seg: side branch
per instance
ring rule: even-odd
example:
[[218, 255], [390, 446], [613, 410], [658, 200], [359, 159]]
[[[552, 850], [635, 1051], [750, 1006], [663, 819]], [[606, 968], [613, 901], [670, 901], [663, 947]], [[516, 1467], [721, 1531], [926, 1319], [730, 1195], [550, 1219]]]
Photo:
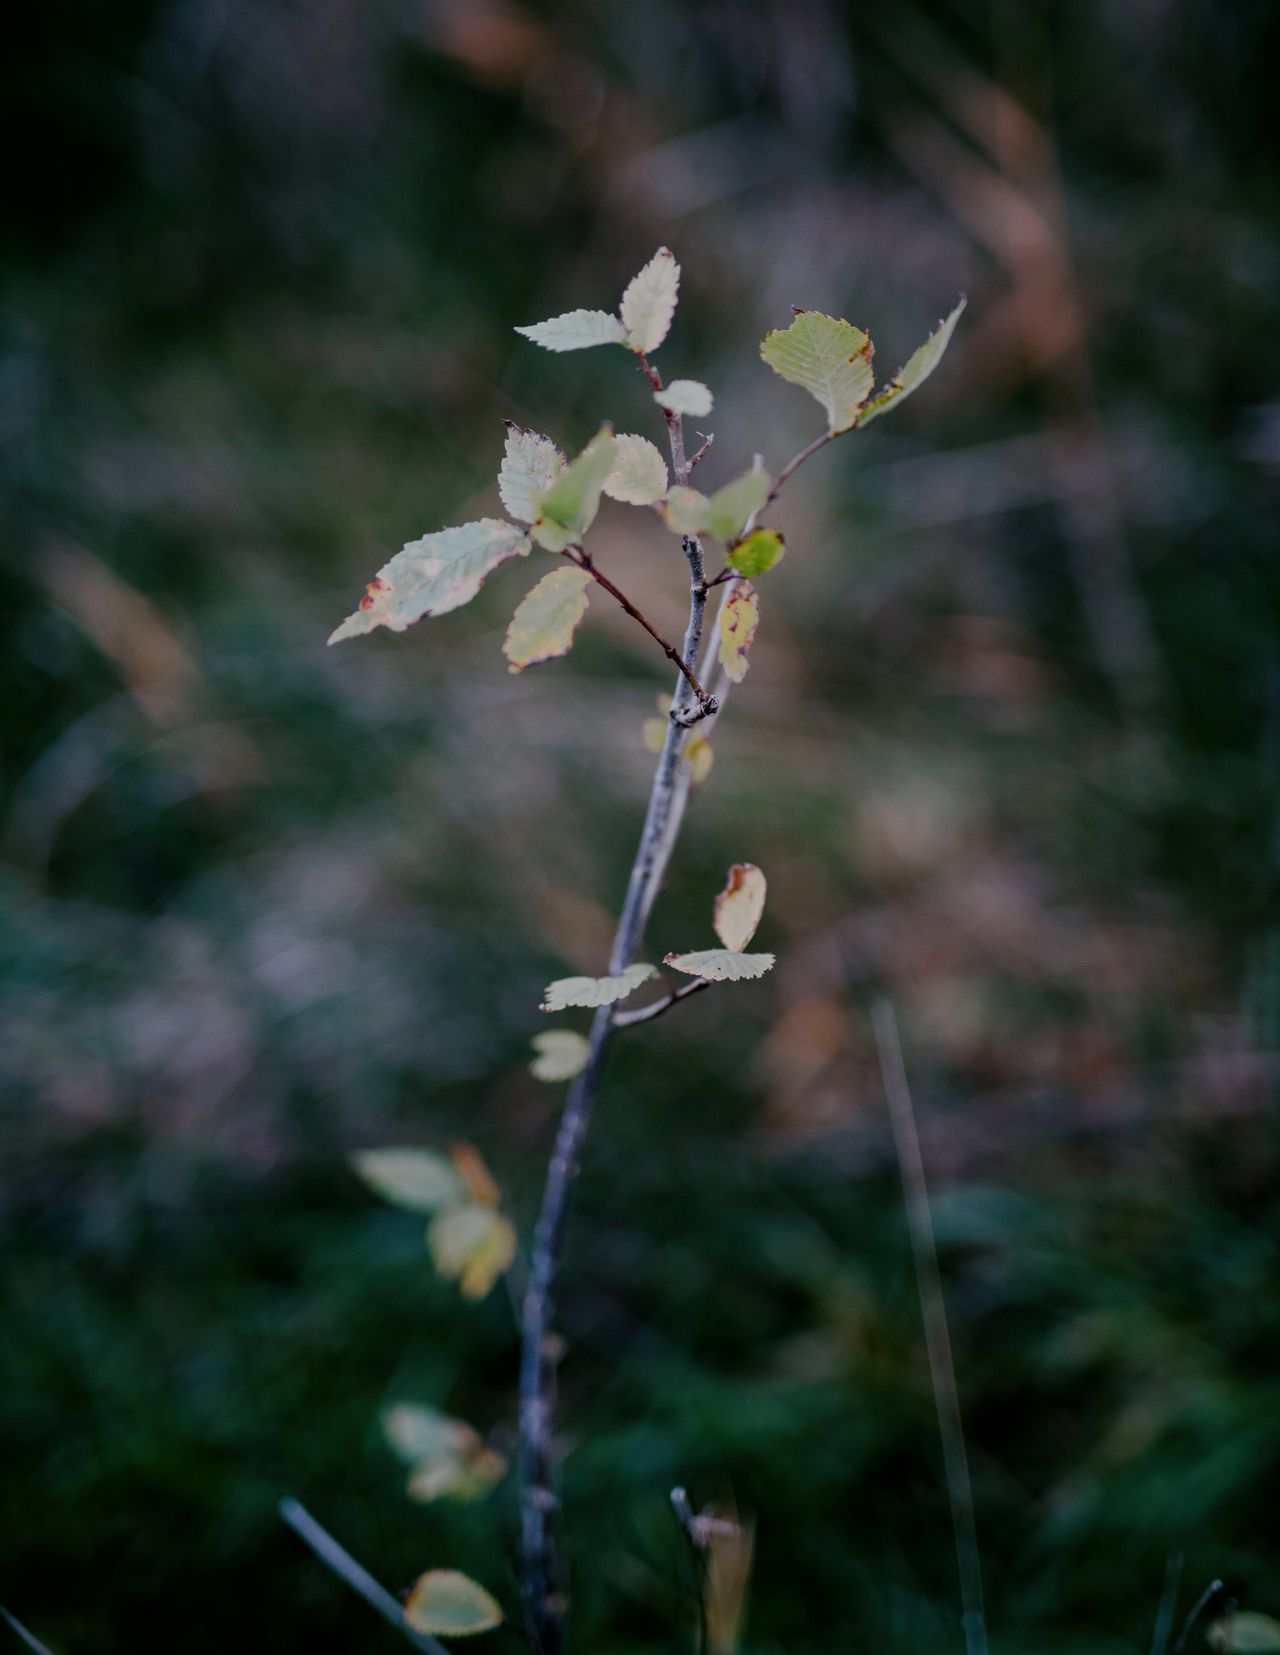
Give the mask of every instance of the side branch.
[[592, 558], [582, 546], [567, 548], [563, 554], [589, 575], [615, 598], [624, 611], [648, 633], [677, 667], [697, 697], [701, 712], [704, 716], [716, 710], [715, 700], [704, 689], [691, 666], [680, 654], [653, 626], [631, 600], [605, 575], [596, 567]]
[[613, 1028], [618, 1029], [632, 1027], [651, 1021], [661, 1016], [675, 1005], [693, 995], [712, 986], [710, 978], [697, 978], [681, 988], [671, 990], [665, 998], [632, 1012], [617, 1012], [613, 1018]]

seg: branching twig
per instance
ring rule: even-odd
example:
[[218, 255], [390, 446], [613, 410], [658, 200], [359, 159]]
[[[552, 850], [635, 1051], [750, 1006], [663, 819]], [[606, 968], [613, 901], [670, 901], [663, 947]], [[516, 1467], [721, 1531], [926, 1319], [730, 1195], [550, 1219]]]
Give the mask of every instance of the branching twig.
[[711, 698], [703, 688], [692, 668], [675, 647], [660, 634], [630, 599], [606, 576], [596, 567], [592, 558], [580, 544], [566, 548], [564, 554], [613, 596], [627, 614], [632, 618], [654, 639], [685, 678], [697, 697], [699, 707], [703, 716], [715, 710]]
[[662, 1015], [678, 1003], [699, 992], [712, 986], [710, 978], [698, 978], [679, 988], [671, 990], [666, 998], [634, 1011], [614, 1013], [613, 1028], [618, 1029], [632, 1027], [651, 1021]]
[[1226, 1596], [1226, 1590], [1223, 1580], [1213, 1579], [1193, 1606], [1182, 1627], [1178, 1638], [1173, 1647], [1172, 1655], [1183, 1655], [1192, 1632], [1200, 1619], [1220, 1596]]
[[901, 1177], [915, 1264], [927, 1353], [938, 1419], [953, 1525], [963, 1613], [963, 1625], [968, 1655], [987, 1655], [982, 1579], [971, 1483], [961, 1419], [953, 1359], [919, 1139], [893, 1011], [886, 1001], [878, 1001], [873, 1008], [873, 1021]]
[[286, 1498], [279, 1502], [278, 1510], [281, 1517], [328, 1568], [347, 1584], [424, 1655], [449, 1655], [443, 1645], [427, 1634], [418, 1632], [405, 1621], [402, 1605], [384, 1588], [294, 1499]]

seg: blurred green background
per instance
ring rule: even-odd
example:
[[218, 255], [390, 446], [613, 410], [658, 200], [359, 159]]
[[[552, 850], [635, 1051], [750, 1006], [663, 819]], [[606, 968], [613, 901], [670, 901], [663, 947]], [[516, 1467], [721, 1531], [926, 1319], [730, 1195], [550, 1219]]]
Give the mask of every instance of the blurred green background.
[[[868, 326], [887, 376], [963, 290], [971, 302], [944, 369], [903, 411], [818, 456], [782, 502], [790, 546], [649, 934], [653, 948], [705, 946], [709, 902], [734, 858], [766, 868], [777, 971], [619, 1040], [583, 1174], [561, 1311], [567, 1513], [579, 1650], [690, 1648], [688, 1577], [666, 1500], [673, 1483], [756, 1514], [750, 1651], [957, 1651], [953, 1547], [905, 1225], [865, 1006], [884, 991], [899, 1010], [933, 1187], [997, 1653], [1146, 1650], [1168, 1553], [1185, 1552], [1184, 1601], [1219, 1573], [1247, 1606], [1280, 1614], [1280, 1212], [1274, 1070], [1280, 1022], [1276, 765], [1280, 742], [1275, 88], [1280, 16], [1270, 0], [906, 0], [522, 5], [513, 0], [66, 0], [11, 17], [0, 104], [5, 164], [0, 440], [5, 484], [0, 1406], [0, 1597], [61, 1655], [395, 1649], [398, 1641], [279, 1525], [274, 1502], [292, 1492], [396, 1590], [430, 1564], [467, 1567], [513, 1605], [513, 1493], [470, 1507], [410, 1504], [376, 1417], [395, 1398], [442, 1405], [511, 1447], [516, 1346], [503, 1293], [472, 1307], [432, 1276], [415, 1219], [375, 1205], [346, 1167], [359, 1146], [470, 1141], [484, 1152], [526, 1234], [561, 1096], [525, 1072], [543, 982], [602, 965], [652, 767], [640, 731], [669, 675], [649, 642], [597, 601], [571, 660], [511, 678], [498, 645], [531, 567], [504, 568], [465, 613], [326, 651], [325, 636], [401, 541], [494, 510], [504, 416], [580, 447], [603, 417], [659, 437], [646, 388], [618, 351], [551, 358], [511, 329], [577, 304], [606, 306], [661, 241], [684, 263], [682, 306], [660, 364], [717, 392], [704, 487], [734, 475], [758, 448], [775, 467], [818, 429], [816, 408], [759, 363], [756, 342], [800, 304]], [[674, 632], [682, 615], [682, 560], [648, 514], [608, 507], [594, 536], [600, 561]]]

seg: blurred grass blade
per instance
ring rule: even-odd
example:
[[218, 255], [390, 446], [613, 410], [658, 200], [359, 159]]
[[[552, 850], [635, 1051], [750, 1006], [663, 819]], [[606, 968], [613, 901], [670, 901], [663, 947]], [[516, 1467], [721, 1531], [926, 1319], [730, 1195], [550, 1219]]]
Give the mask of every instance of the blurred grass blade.
[[969, 1469], [922, 1155], [894, 1014], [887, 1001], [879, 1000], [872, 1008], [872, 1018], [887, 1098], [915, 1264], [927, 1354], [938, 1419], [953, 1526], [967, 1655], [986, 1655], [987, 1646], [981, 1569]]
[[23, 1642], [36, 1655], [52, 1655], [52, 1651], [31, 1633], [4, 1606], [0, 1605], [0, 1616]]

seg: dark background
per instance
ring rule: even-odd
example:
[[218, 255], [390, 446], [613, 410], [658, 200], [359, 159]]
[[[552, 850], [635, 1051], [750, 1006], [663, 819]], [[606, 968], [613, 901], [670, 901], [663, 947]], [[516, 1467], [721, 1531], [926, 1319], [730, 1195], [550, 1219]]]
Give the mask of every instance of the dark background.
[[[544, 981], [602, 965], [652, 766], [639, 732], [669, 676], [649, 642], [597, 601], [571, 660], [511, 678], [498, 648], [527, 567], [502, 570], [465, 613], [325, 651], [325, 636], [403, 539], [495, 510], [503, 416], [580, 447], [602, 418], [660, 436], [644, 386], [620, 351], [548, 357], [511, 328], [578, 304], [607, 307], [661, 241], [683, 260], [682, 308], [660, 363], [717, 391], [707, 487], [762, 453], [775, 466], [818, 429], [816, 408], [759, 363], [756, 342], [798, 303], [869, 326], [888, 374], [964, 290], [971, 303], [943, 370], [907, 407], [817, 457], [779, 510], [791, 552], [766, 585], [761, 634], [650, 929], [654, 948], [705, 946], [707, 905], [737, 857], [767, 869], [772, 977], [708, 996], [618, 1045], [582, 1181], [563, 1303], [565, 1474], [581, 1650], [689, 1648], [687, 1581], [665, 1497], [675, 1481], [757, 1515], [751, 1651], [958, 1650], [952, 1542], [908, 1246], [866, 1007], [883, 990], [900, 1014], [934, 1192], [997, 1653], [1146, 1650], [1168, 1553], [1185, 1552], [1184, 1602], [1220, 1573], [1249, 1607], [1280, 1614], [1280, 1274], [1274, 1074], [1280, 1004], [1275, 763], [1280, 737], [1276, 560], [1276, 8], [1265, 0], [970, 0], [521, 6], [484, 0], [126, 0], [19, 8], [2, 59], [4, 676], [0, 1597], [61, 1655], [395, 1649], [396, 1638], [313, 1562], [273, 1514], [293, 1492], [395, 1589], [431, 1564], [467, 1567], [513, 1605], [511, 1489], [476, 1507], [410, 1505], [376, 1417], [396, 1397], [443, 1405], [510, 1446], [515, 1345], [503, 1292], [474, 1307], [432, 1276], [416, 1219], [374, 1205], [345, 1165], [357, 1146], [470, 1140], [486, 1154], [526, 1235], [561, 1094], [525, 1073]], [[648, 515], [607, 506], [594, 539], [601, 559], [673, 631], [683, 607], [679, 553]]]

